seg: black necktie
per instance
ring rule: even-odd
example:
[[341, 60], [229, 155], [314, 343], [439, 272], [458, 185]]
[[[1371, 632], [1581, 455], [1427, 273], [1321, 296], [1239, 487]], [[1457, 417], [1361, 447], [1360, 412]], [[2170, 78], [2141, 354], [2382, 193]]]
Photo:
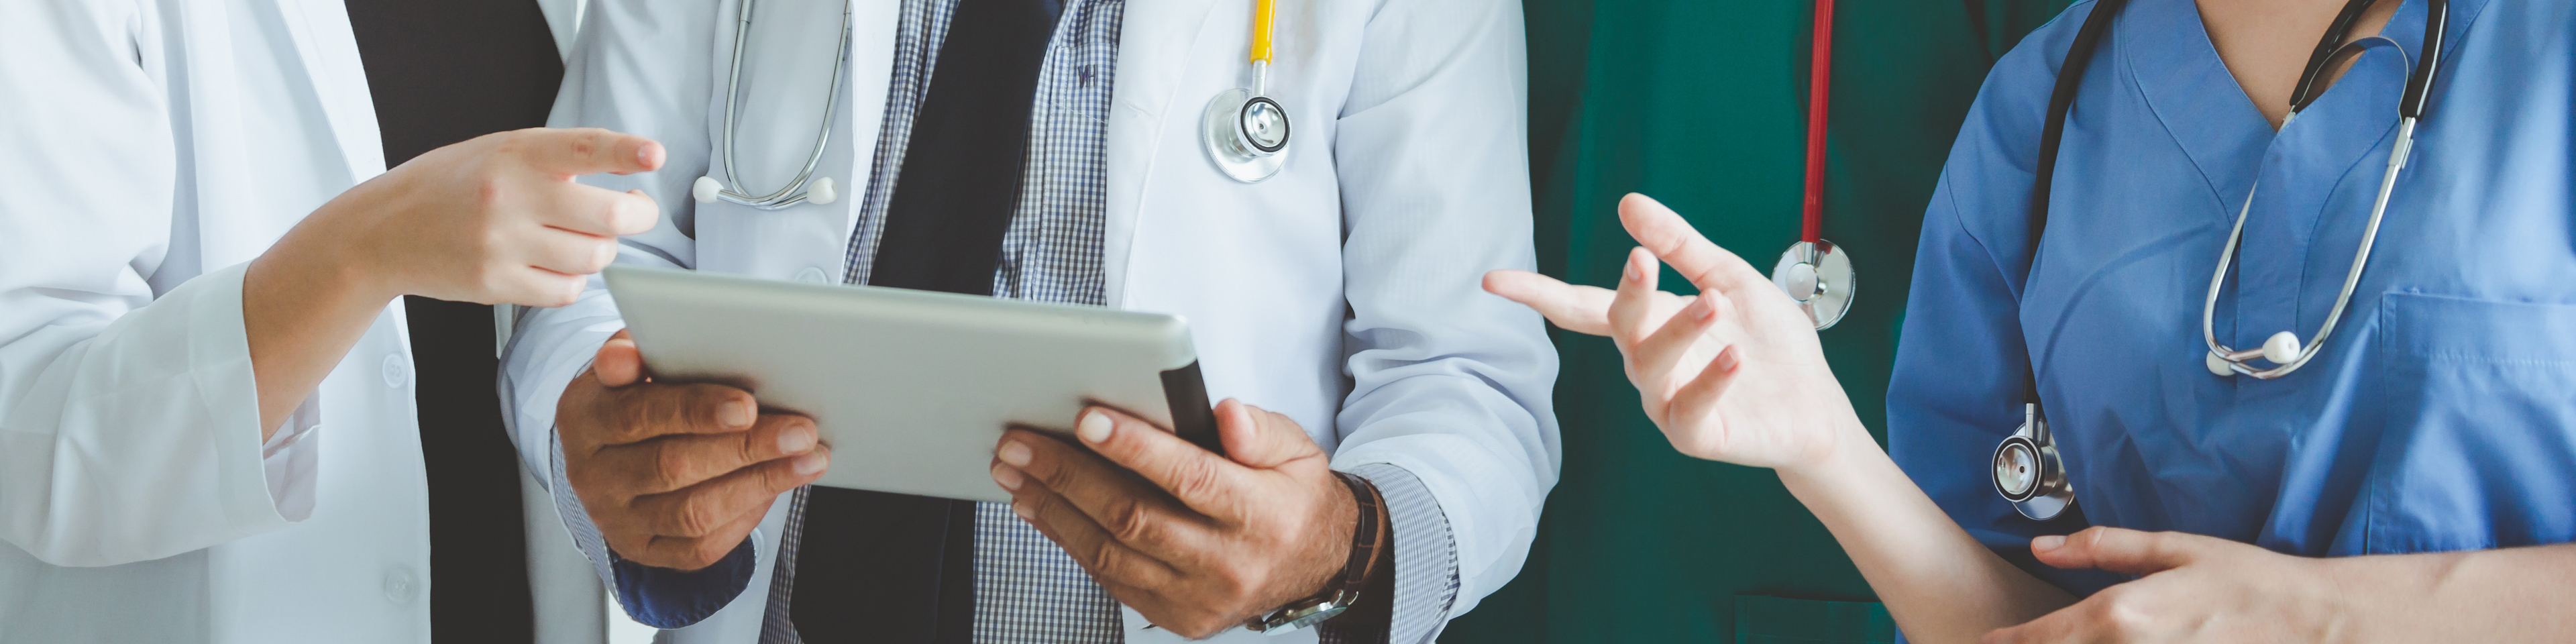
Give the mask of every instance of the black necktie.
[[[1002, 239], [1015, 210], [1038, 71], [1062, 4], [1048, 0], [959, 0], [916, 115], [868, 281], [874, 285], [982, 295], [990, 295]], [[801, 640], [814, 644], [870, 642], [942, 644], [971, 642], [973, 602], [973, 502], [822, 487], [812, 487], [805, 501], [789, 611]]]

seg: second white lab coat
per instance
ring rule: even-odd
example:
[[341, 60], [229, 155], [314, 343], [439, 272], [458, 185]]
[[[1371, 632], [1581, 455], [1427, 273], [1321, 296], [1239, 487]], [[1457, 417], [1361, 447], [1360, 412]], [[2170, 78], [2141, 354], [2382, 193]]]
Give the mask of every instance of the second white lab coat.
[[[1549, 399], [1557, 362], [1536, 314], [1477, 288], [1484, 271], [1532, 266], [1520, 10], [1513, 2], [1333, 0], [1282, 3], [1270, 93], [1294, 115], [1296, 141], [1285, 171], [1261, 184], [1242, 184], [1220, 173], [1199, 146], [1200, 109], [1222, 89], [1249, 86], [1250, 0], [1133, 0], [1124, 10], [1108, 127], [1105, 256], [1108, 303], [1121, 308], [1180, 314], [1189, 320], [1209, 390], [1293, 417], [1345, 470], [1374, 462], [1398, 465], [1423, 480], [1449, 521], [1461, 588], [1442, 618], [1463, 613], [1519, 571], [1559, 463]], [[690, 201], [689, 183], [708, 170], [721, 131], [735, 3], [698, 0], [624, 0], [590, 4], [551, 124], [606, 127], [655, 137], [669, 147], [669, 165], [657, 173], [583, 179], [598, 186], [644, 189], [664, 207], [663, 226], [628, 240], [621, 262], [684, 267], [785, 280], [840, 281], [888, 94], [898, 0], [857, 0], [845, 97], [818, 175], [837, 178], [841, 201], [772, 211]], [[757, 19], [744, 68], [739, 160], [751, 189], [767, 191], [802, 165], [820, 119], [843, 0], [765, 0]], [[512, 429], [531, 472], [552, 473], [554, 400], [620, 322], [611, 298], [596, 288], [575, 305], [522, 315], [503, 368]], [[785, 513], [775, 508], [755, 537], [760, 560], [748, 591], [711, 618], [670, 634], [678, 642], [747, 643], [756, 636]], [[1163, 632], [1142, 632], [1129, 612], [1130, 642]], [[556, 499], [572, 498], [556, 480]]]
[[0, 644], [83, 642], [236, 643], [428, 642], [429, 551], [425, 484], [416, 429], [411, 366], [400, 305], [389, 306], [270, 445], [263, 446], [242, 317], [243, 266], [318, 205], [384, 167], [371, 101], [347, 18], [339, 0], [43, 0], [0, 3]]

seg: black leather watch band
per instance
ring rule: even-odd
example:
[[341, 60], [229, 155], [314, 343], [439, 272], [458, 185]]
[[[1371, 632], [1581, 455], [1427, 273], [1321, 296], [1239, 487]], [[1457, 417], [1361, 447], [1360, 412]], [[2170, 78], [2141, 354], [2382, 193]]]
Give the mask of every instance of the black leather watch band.
[[1379, 510], [1382, 502], [1373, 485], [1355, 475], [1335, 470], [1335, 475], [1349, 488], [1355, 501], [1358, 516], [1353, 533], [1349, 559], [1340, 574], [1322, 593], [1295, 601], [1247, 621], [1246, 628], [1260, 632], [1308, 627], [1330, 619], [1356, 604], [1360, 593], [1367, 583], [1367, 574], [1380, 547]]

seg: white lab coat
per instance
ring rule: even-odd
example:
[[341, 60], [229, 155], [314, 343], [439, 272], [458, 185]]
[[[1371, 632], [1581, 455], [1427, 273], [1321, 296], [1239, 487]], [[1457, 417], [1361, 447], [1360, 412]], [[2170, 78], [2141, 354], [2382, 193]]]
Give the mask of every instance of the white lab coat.
[[384, 167], [371, 101], [345, 11], [338, 0], [41, 0], [0, 3], [0, 643], [119, 642], [427, 642], [427, 511], [405, 332], [399, 306], [389, 306], [273, 443], [263, 447], [241, 315], [242, 268], [313, 208]]
[[[1450, 522], [1462, 589], [1443, 617], [1461, 614], [1519, 572], [1559, 462], [1550, 398], [1556, 359], [1535, 313], [1478, 289], [1484, 271], [1533, 265], [1524, 119], [1523, 32], [1517, 2], [1322, 0], [1279, 3], [1278, 54], [1269, 90], [1296, 117], [1292, 155], [1283, 173], [1256, 185], [1222, 175], [1202, 150], [1197, 132], [1202, 106], [1224, 88], [1246, 87], [1251, 0], [1130, 0], [1125, 6], [1108, 133], [1106, 264], [1108, 302], [1120, 308], [1181, 314], [1189, 320], [1211, 395], [1241, 399], [1293, 417], [1347, 469], [1374, 462], [1398, 464], [1424, 481]], [[658, 229], [628, 239], [621, 262], [684, 267], [786, 280], [839, 281], [885, 107], [899, 0], [857, 0], [844, 103], [819, 172], [841, 185], [840, 201], [770, 212], [690, 200], [690, 182], [710, 169], [711, 142], [720, 140], [735, 3], [729, 0], [604, 0], [590, 5], [550, 124], [608, 127], [654, 137], [669, 147], [669, 165], [660, 172], [583, 180], [616, 189], [641, 188], [658, 200], [666, 217]], [[769, 191], [802, 165], [820, 119], [843, 0], [763, 0], [745, 66], [739, 161], [753, 190]], [[554, 401], [604, 339], [622, 326], [610, 298], [596, 288], [575, 305], [522, 315], [504, 367], [511, 426], [531, 472], [551, 473]], [[746, 643], [756, 636], [785, 513], [783, 498], [757, 532], [758, 569], [743, 596], [702, 623], [666, 634], [679, 642]], [[1153, 638], [1142, 625], [1129, 611], [1130, 642]]]

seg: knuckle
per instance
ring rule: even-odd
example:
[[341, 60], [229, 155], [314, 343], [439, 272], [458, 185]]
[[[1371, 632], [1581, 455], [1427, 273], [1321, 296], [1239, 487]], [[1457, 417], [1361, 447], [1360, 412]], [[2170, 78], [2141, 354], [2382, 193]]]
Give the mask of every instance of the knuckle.
[[717, 528], [721, 521], [712, 508], [713, 504], [701, 496], [693, 495], [682, 503], [671, 518], [670, 525], [676, 535], [693, 537], [706, 535]]
[[688, 483], [692, 463], [688, 451], [680, 447], [677, 442], [664, 440], [652, 443], [652, 468], [647, 479], [656, 490], [665, 490], [683, 487]]
[[696, 568], [705, 568], [720, 562], [731, 552], [732, 547], [717, 539], [701, 539], [695, 548], [694, 557]]
[[484, 174], [474, 178], [475, 205], [487, 210], [497, 208], [508, 200], [511, 194], [508, 183], [500, 174]]
[[1127, 497], [1112, 501], [1106, 513], [1109, 525], [1105, 526], [1118, 541], [1130, 543], [1144, 541], [1156, 535], [1157, 531], [1152, 517], [1143, 504]]
[[1214, 461], [1204, 458], [1190, 459], [1175, 469], [1173, 484], [1178, 497], [1189, 499], [1214, 498], [1220, 490], [1218, 473]]

